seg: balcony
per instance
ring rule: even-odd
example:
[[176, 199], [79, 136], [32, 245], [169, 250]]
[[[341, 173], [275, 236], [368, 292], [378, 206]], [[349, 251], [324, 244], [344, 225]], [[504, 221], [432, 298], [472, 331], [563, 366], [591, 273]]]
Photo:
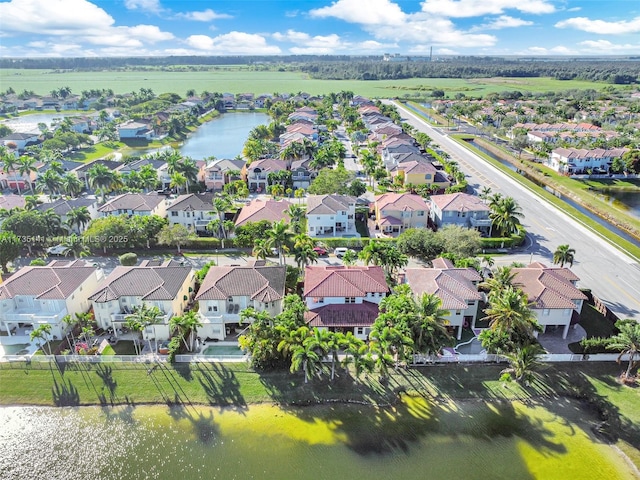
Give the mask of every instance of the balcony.
[[473, 217], [469, 217], [470, 223], [473, 227], [489, 227], [492, 225], [492, 221], [490, 219], [486, 218], [481, 219], [477, 219]]
[[[111, 314], [111, 319], [112, 323], [127, 323], [127, 318], [133, 314], [130, 312], [123, 312], [116, 314]], [[167, 324], [170, 319], [173, 315], [173, 312], [167, 314], [163, 313], [161, 316], [157, 317], [158, 323]]]
[[199, 219], [194, 222], [194, 225], [196, 229], [206, 229], [208, 225], [211, 221], [211, 219]]
[[20, 309], [13, 313], [8, 313], [4, 315], [4, 319], [8, 322], [31, 323], [47, 323], [54, 324], [59, 323], [68, 312], [66, 308], [61, 311], [56, 313], [37, 310]]

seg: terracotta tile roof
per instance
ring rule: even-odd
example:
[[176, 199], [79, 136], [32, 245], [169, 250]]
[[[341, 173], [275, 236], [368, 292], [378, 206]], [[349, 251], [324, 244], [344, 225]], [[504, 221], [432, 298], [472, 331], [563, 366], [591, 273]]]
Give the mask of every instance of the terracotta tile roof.
[[[443, 309], [452, 310], [462, 310], [468, 308], [467, 301], [483, 300], [483, 296], [478, 291], [477, 287], [473, 282], [478, 282], [483, 279], [478, 272], [471, 268], [453, 268], [445, 264], [442, 268], [408, 268], [405, 272], [405, 279], [416, 296], [420, 296], [424, 293], [436, 294], [441, 300]], [[444, 262], [433, 262], [439, 266]]]
[[306, 266], [303, 297], [365, 297], [367, 293], [388, 293], [389, 289], [382, 268], [378, 266], [354, 266], [349, 268], [342, 266]]
[[247, 172], [252, 172], [256, 169], [260, 169], [262, 171], [271, 172], [275, 172], [287, 169], [286, 168], [286, 162], [283, 160], [272, 159], [266, 158], [268, 159], [263, 159], [257, 160], [246, 166]]
[[246, 164], [245, 160], [227, 159], [218, 159], [208, 163], [205, 167], [205, 171], [217, 171], [224, 172], [236, 170], [241, 171]]
[[45, 211], [51, 209], [57, 214], [63, 216], [69, 213], [72, 209], [82, 207], [90, 207], [96, 203], [96, 199], [82, 198], [77, 198], [75, 199], [59, 199], [53, 202], [49, 203], [45, 203], [38, 205], [37, 210], [41, 211]]
[[148, 194], [146, 195], [134, 193], [125, 193], [110, 200], [98, 209], [101, 212], [108, 212], [121, 210], [144, 211], [151, 211], [157, 207], [161, 202], [165, 200], [165, 197], [157, 194]]
[[257, 266], [227, 267], [211, 267], [204, 280], [195, 300], [219, 300], [226, 299], [231, 296], [247, 296], [254, 300], [264, 303], [283, 299], [285, 292], [286, 267], [282, 266]]
[[356, 201], [355, 197], [332, 194], [328, 195], [310, 195], [307, 200], [307, 215], [330, 214], [335, 214], [339, 211], [349, 211], [349, 205], [355, 205]]
[[379, 313], [379, 309], [377, 304], [370, 302], [364, 301], [360, 304], [331, 304], [305, 312], [305, 320], [308, 325], [312, 327], [364, 327], [371, 326], [375, 321]]
[[513, 283], [518, 284], [531, 302], [539, 309], [559, 309], [576, 308], [576, 301], [588, 299], [572, 282], [577, 281], [578, 277], [567, 268], [549, 268], [540, 263], [534, 263], [525, 268], [512, 268], [514, 276]]
[[118, 299], [123, 296], [132, 296], [139, 297], [143, 300], [173, 300], [181, 289], [184, 283], [192, 273], [191, 267], [184, 267], [172, 262], [166, 262], [160, 265], [155, 262], [150, 262], [135, 266], [117, 266], [88, 299], [100, 303]]
[[403, 171], [407, 174], [415, 174], [428, 173], [435, 174], [437, 170], [432, 163], [427, 160], [416, 161], [402, 162], [397, 165], [393, 169], [393, 171]]
[[277, 221], [284, 220], [289, 221], [289, 217], [284, 213], [290, 206], [292, 204], [286, 201], [265, 200], [255, 199], [242, 208], [235, 223], [236, 227], [245, 225], [246, 223], [267, 220], [273, 223]]
[[65, 262], [57, 261], [45, 266], [30, 266], [24, 267], [0, 284], [0, 300], [11, 298], [17, 295], [33, 296], [38, 299], [66, 299], [84, 282], [92, 275], [95, 275], [96, 269], [82, 261]]
[[398, 211], [429, 211], [429, 207], [425, 200], [420, 196], [415, 194], [401, 193], [386, 193], [375, 197], [376, 208], [381, 209], [379, 210], [388, 209]]
[[441, 211], [460, 211], [464, 210], [469, 211], [488, 211], [491, 209], [477, 196], [471, 195], [464, 193], [455, 193], [451, 194], [433, 195], [430, 198], [432, 203], [438, 206]]
[[4, 195], [0, 196], [0, 209], [4, 209], [9, 210], [13, 208], [23, 208], [26, 203], [24, 196], [11, 194], [9, 195]]

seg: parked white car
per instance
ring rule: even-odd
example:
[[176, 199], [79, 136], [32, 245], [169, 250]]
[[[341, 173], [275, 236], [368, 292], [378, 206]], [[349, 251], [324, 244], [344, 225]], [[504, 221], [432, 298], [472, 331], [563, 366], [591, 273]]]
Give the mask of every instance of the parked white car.
[[335, 248], [334, 253], [336, 256], [336, 257], [340, 258], [344, 256], [349, 250], [354, 251], [350, 249], [345, 247], [337, 247], [339, 248]]
[[56, 256], [61, 256], [65, 255], [68, 249], [65, 245], [60, 244], [55, 246], [46, 249], [46, 253], [49, 255]]

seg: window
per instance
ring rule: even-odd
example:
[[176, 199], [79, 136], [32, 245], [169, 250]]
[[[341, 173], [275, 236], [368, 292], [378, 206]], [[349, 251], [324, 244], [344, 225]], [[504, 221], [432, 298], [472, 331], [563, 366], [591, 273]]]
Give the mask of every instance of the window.
[[229, 296], [227, 300], [229, 302], [233, 302], [233, 297], [231, 296]]
[[363, 335], [364, 333], [364, 327], [356, 327], [355, 331], [356, 335]]
[[455, 316], [456, 315], [461, 315], [461, 310], [456, 310]]
[[324, 303], [324, 297], [320, 297], [318, 298], [316, 303]]
[[550, 314], [550, 309], [543, 309], [543, 316], [549, 316]]
[[176, 217], [178, 216], [178, 212], [176, 211], [171, 211], [171, 215], [172, 217]]
[[425, 213], [424, 211], [417, 211], [416, 214], [416, 216], [421, 217], [422, 217], [426, 214]]
[[467, 305], [472, 306], [475, 304], [475, 301], [469, 301], [468, 299], [467, 304]]
[[345, 297], [345, 303], [348, 304], [352, 303], [356, 303], [355, 301], [355, 297]]
[[271, 302], [271, 307], [273, 308], [275, 306], [275, 302]]

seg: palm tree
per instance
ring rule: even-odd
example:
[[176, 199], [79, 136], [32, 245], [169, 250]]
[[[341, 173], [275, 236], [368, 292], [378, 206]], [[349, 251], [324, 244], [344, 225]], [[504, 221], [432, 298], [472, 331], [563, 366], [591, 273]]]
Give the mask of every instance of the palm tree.
[[102, 201], [104, 204], [106, 195], [118, 181], [118, 177], [117, 173], [111, 170], [103, 164], [96, 164], [87, 171], [87, 177], [89, 181], [89, 185], [95, 190], [100, 192], [102, 196]]
[[417, 303], [417, 321], [412, 324], [414, 351], [427, 354], [436, 354], [440, 352], [441, 348], [447, 344], [451, 337], [445, 325], [445, 317], [449, 311], [440, 308], [442, 304], [441, 298], [434, 294], [424, 293], [419, 299]]
[[78, 233], [83, 230], [85, 226], [89, 224], [91, 220], [91, 214], [86, 206], [79, 206], [81, 207], [72, 208], [67, 214], [67, 218], [66, 223], [73, 231], [73, 227], [75, 226], [78, 227], [74, 230]]
[[127, 323], [131, 322], [131, 324], [135, 327], [134, 330], [142, 331], [147, 326], [157, 323], [158, 317], [163, 315], [161, 310], [156, 306], [149, 307], [145, 302], [141, 306], [134, 306], [133, 313], [127, 316], [126, 319]]
[[187, 179], [182, 173], [178, 172], [175, 172], [171, 174], [170, 179], [171, 177], [170, 184], [170, 188], [175, 188], [178, 194], [180, 193], [182, 187], [184, 187], [188, 183]]
[[514, 233], [517, 233], [520, 227], [520, 218], [524, 218], [520, 208], [515, 200], [511, 197], [507, 197], [505, 198], [501, 198], [499, 202], [492, 206], [490, 204], [491, 211], [489, 215], [493, 225], [497, 228], [501, 235], [510, 235]]
[[516, 290], [512, 287], [508, 287], [500, 293], [490, 297], [490, 306], [485, 311], [491, 329], [508, 334], [515, 333], [532, 338], [535, 331], [539, 328], [535, 315], [530, 308], [525, 294], [520, 290]]
[[75, 234], [66, 237], [63, 245], [65, 246], [65, 255], [73, 254], [74, 259], [77, 259], [79, 257], [84, 257], [89, 255], [90, 251], [83, 239], [83, 238]]
[[225, 216], [226, 212], [233, 206], [233, 202], [229, 196], [225, 194], [214, 197], [212, 202], [213, 206], [213, 210], [218, 217], [219, 238], [226, 239], [226, 232], [224, 228]]
[[287, 210], [285, 210], [285, 215], [289, 216], [294, 233], [298, 234], [302, 232], [302, 220], [305, 216], [307, 210], [299, 205], [291, 204]]
[[21, 194], [18, 175], [19, 173], [17, 167], [18, 163], [18, 159], [12, 154], [8, 152], [3, 147], [2, 154], [2, 160], [3, 168], [8, 175], [8, 172], [13, 171], [14, 173], [14, 178], [16, 186], [18, 190], [18, 194]]
[[265, 260], [271, 253], [271, 249], [269, 243], [266, 239], [256, 239], [254, 243], [254, 247], [252, 253], [254, 257]]
[[67, 195], [71, 197], [77, 197], [81, 193], [84, 186], [82, 182], [75, 174], [67, 173], [62, 177], [61, 182], [61, 190]]
[[51, 345], [49, 344], [48, 337], [51, 334], [52, 326], [51, 324], [39, 324], [30, 334], [30, 341], [38, 340], [39, 345], [40, 349], [45, 343], [48, 347], [49, 355], [52, 355], [51, 349]]
[[25, 198], [25, 209], [28, 210], [34, 210], [42, 203], [37, 195], [27, 195], [23, 198]]
[[185, 158], [179, 167], [179, 172], [183, 175], [186, 180], [186, 192], [189, 193], [189, 185], [197, 183], [198, 177], [199, 169], [195, 161], [190, 158]]
[[[74, 342], [75, 344], [75, 339], [73, 333], [74, 328], [78, 321], [71, 316], [72, 315], [67, 314], [60, 320], [65, 326], [65, 331], [66, 329], [65, 336], [70, 348], [72, 349]], [[69, 333], [71, 336], [71, 340], [69, 340]]]
[[306, 343], [306, 342], [294, 349], [292, 356], [290, 371], [293, 373], [302, 369], [304, 373], [304, 384], [308, 383], [308, 380], [318, 372], [318, 368], [321, 363], [321, 358], [311, 345]]
[[23, 155], [18, 159], [19, 165], [19, 172], [22, 177], [27, 177], [30, 190], [33, 196], [34, 192], [33, 185], [30, 179], [33, 172], [36, 171], [36, 159], [28, 155]]
[[640, 323], [630, 319], [628, 320], [615, 322], [619, 332], [619, 333], [611, 338], [611, 342], [606, 348], [611, 349], [622, 350], [618, 358], [618, 362], [620, 362], [622, 355], [629, 354], [629, 361], [627, 369], [624, 375], [624, 379], [631, 379], [631, 373], [635, 363], [635, 357], [640, 351]]
[[133, 342], [136, 355], [140, 355], [142, 348], [139, 334], [144, 330], [144, 324], [140, 322], [135, 314], [131, 314], [133, 315], [128, 315], [125, 319], [125, 326], [131, 331], [136, 333]]
[[40, 175], [36, 181], [36, 185], [39, 190], [48, 192], [52, 199], [56, 194], [60, 193], [62, 186], [62, 177], [52, 169], [48, 169], [41, 175]]
[[292, 234], [284, 220], [282, 220], [272, 224], [272, 228], [266, 232], [268, 246], [271, 248], [276, 248], [278, 252], [280, 266], [284, 264], [284, 251], [288, 248], [287, 245]]
[[193, 343], [197, 334], [197, 328], [202, 326], [198, 313], [194, 311], [190, 311], [181, 316], [175, 316], [171, 318], [169, 324], [172, 331], [177, 333], [186, 347], [187, 351], [191, 352], [193, 349]]
[[508, 288], [512, 288], [516, 286], [513, 282], [515, 275], [512, 271], [511, 267], [507, 266], [501, 266], [503, 267], [498, 267], [490, 278], [481, 283], [481, 287], [489, 290], [489, 297], [495, 295], [499, 295]]
[[516, 382], [527, 384], [534, 379], [534, 369], [539, 366], [538, 357], [546, 351], [538, 344], [536, 343], [519, 347], [513, 352], [506, 353], [501, 355], [508, 360], [510, 367], [501, 371], [504, 377], [505, 373], [510, 379], [512, 374]]
[[571, 248], [568, 244], [558, 246], [553, 255], [553, 264], [560, 264], [560, 267], [563, 268], [565, 263], [568, 263], [571, 267], [574, 261], [575, 249]]
[[335, 367], [338, 362], [338, 355], [339, 351], [345, 344], [345, 335], [339, 332], [329, 332], [326, 343], [328, 352], [331, 354], [331, 371], [330, 378], [332, 382], [335, 377]]

